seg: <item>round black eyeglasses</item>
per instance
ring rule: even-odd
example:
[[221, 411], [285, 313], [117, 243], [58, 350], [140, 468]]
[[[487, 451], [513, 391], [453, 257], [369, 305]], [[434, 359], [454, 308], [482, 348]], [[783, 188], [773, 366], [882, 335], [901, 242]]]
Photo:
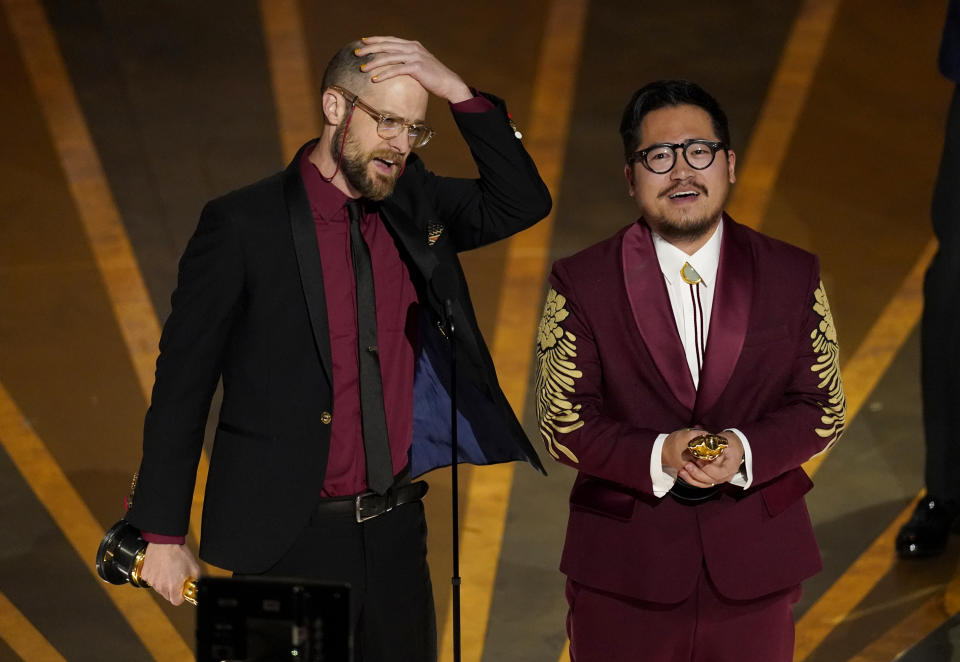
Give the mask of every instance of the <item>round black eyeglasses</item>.
[[638, 162], [651, 172], [658, 174], [664, 174], [672, 170], [677, 161], [676, 150], [681, 149], [685, 161], [692, 169], [701, 170], [708, 168], [713, 162], [718, 151], [728, 149], [723, 142], [700, 139], [690, 139], [678, 144], [664, 143], [658, 143], [633, 153], [627, 159], [627, 164], [633, 164]]

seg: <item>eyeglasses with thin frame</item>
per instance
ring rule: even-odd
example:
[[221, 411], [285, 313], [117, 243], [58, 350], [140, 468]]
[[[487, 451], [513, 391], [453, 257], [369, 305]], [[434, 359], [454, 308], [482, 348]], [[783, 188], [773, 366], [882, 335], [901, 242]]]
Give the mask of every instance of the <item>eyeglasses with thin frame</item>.
[[664, 174], [672, 170], [677, 161], [676, 150], [681, 149], [685, 161], [692, 169], [703, 170], [711, 166], [718, 151], [728, 149], [724, 142], [701, 139], [690, 139], [680, 143], [658, 143], [641, 150], [635, 152], [628, 157], [627, 161], [630, 165], [638, 162], [651, 172], [658, 174]]
[[351, 105], [358, 107], [366, 113], [377, 122], [377, 133], [383, 139], [388, 140], [400, 135], [401, 131], [406, 127], [409, 144], [411, 148], [419, 148], [424, 146], [437, 134], [423, 122], [407, 122], [405, 119], [383, 113], [362, 101], [359, 96], [337, 85], [332, 85], [329, 87], [342, 94]]

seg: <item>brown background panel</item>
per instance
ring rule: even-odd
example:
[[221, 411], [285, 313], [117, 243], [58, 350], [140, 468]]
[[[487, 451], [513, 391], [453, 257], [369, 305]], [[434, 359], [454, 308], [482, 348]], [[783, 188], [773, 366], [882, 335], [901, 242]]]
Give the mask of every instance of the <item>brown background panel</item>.
[[[823, 571], [804, 583], [803, 594], [794, 611], [798, 617], [803, 615], [847, 570], [873, 543], [923, 487], [922, 469], [923, 461], [918, 374], [919, 354], [919, 334], [915, 331], [904, 345], [837, 446], [832, 450], [814, 477], [815, 487], [806, 498], [824, 563]], [[869, 598], [856, 608], [884, 612], [896, 612], [902, 607], [895, 604], [879, 604]], [[845, 637], [828, 639], [823, 646], [846, 645], [846, 636], [862, 637], [858, 627], [847, 631]], [[927, 564], [905, 564], [922, 570]]]
[[[884, 577], [850, 616], [833, 631], [820, 646], [807, 658], [807, 662], [833, 662], [852, 659], [855, 655], [922, 606], [924, 602], [942, 593], [944, 582], [951, 577], [960, 559], [960, 540], [954, 536], [943, 555], [923, 562], [899, 563]], [[926, 658], [922, 662], [948, 662], [958, 657]]]
[[[120, 613], [115, 610], [99, 582], [90, 571], [96, 549], [80, 558], [15, 468], [7, 455], [0, 448], [0, 519], [4, 532], [0, 545], [0, 589], [28, 621], [70, 662], [101, 662], [108, 659], [137, 661], [151, 658]], [[0, 647], [0, 660], [17, 659], [4, 656], [4, 650]], [[133, 590], [128, 587], [117, 587], [110, 590]]]
[[844, 356], [849, 357], [911, 268], [932, 235], [929, 212], [933, 184], [943, 140], [943, 125], [951, 86], [936, 70], [936, 58], [945, 10], [943, 3], [878, 3], [861, 0], [841, 2], [836, 21], [774, 192], [763, 230], [819, 254]]
[[4, 209], [0, 233], [0, 292], [4, 308], [0, 319], [0, 377], [15, 401], [102, 524], [115, 519], [119, 506], [118, 493], [109, 491], [107, 475], [127, 484], [140, 452], [129, 442], [139, 436], [144, 403], [102, 283], [33, 94], [4, 21], [0, 36], [7, 100], [4, 113], [16, 120], [0, 122], [0, 139], [6, 147], [0, 156], [0, 209]]
[[[44, 0], [49, 17], [156, 306], [164, 316], [179, 254], [204, 200], [280, 168], [279, 143], [258, 3], [131, 3], [120, 0]], [[846, 356], [851, 354], [930, 236], [928, 210], [949, 86], [933, 68], [944, 5], [844, 0], [772, 199], [766, 231], [820, 252]], [[7, 103], [2, 107], [0, 176], [0, 377], [101, 522], [111, 524], [139, 454], [143, 401], [28, 80], [5, 22], [0, 20], [0, 66]], [[552, 250], [559, 257], [608, 235], [632, 219], [636, 209], [624, 193], [617, 123], [622, 106], [639, 83], [681, 74], [703, 82], [727, 108], [741, 160], [781, 47], [801, 2], [697, 2], [683, 7], [613, 1], [591, 2]], [[386, 32], [419, 38], [473, 85], [505, 97], [520, 127], [526, 128], [548, 1], [443, 4], [422, 2], [413, 10], [302, 0], [308, 46], [317, 70], [340, 44], [359, 35]], [[905, 496], [916, 484], [919, 425], [916, 397], [897, 387], [915, 383], [916, 346], [908, 344], [874, 397], [906, 407], [865, 412], [821, 471], [810, 504], [829, 568], [808, 586], [807, 605], [902, 507]], [[487, 644], [487, 659], [554, 660], [562, 642], [562, 581], [555, 569], [566, 511], [568, 472], [551, 466], [548, 481], [518, 466]], [[16, 513], [2, 519], [14, 534], [0, 540], [0, 587], [52, 641], [61, 642], [83, 635], [106, 643], [124, 629], [88, 573], [88, 559], [77, 558], [9, 464], [0, 462], [0, 475]], [[901, 567], [881, 583], [860, 608], [872, 610], [829, 637], [817, 660], [842, 659], [912, 606], [889, 607], [927, 571]], [[435, 590], [441, 631], [449, 592], [449, 478], [438, 471], [428, 500]], [[483, 331], [492, 340], [503, 269], [505, 243], [468, 254], [464, 259]], [[443, 174], [472, 175], [473, 165], [442, 102], [432, 101], [429, 116], [441, 133], [422, 154], [431, 168]], [[45, 586], [68, 593], [61, 606], [85, 604], [83, 618], [44, 616]], [[186, 641], [193, 641], [191, 609], [169, 610]], [[928, 566], [935, 582], [950, 560]], [[665, 37], [671, 48], [654, 52], [655, 37]], [[895, 167], [900, 158], [912, 159], [913, 167]], [[528, 431], [536, 438], [528, 402]], [[837, 517], [837, 503], [851, 504]]]
[[762, 2], [719, 3], [708, 0], [695, 0], [682, 6], [620, 1], [591, 3], [588, 24], [588, 42], [583, 52], [561, 195], [563, 199], [551, 248], [554, 259], [568, 255], [611, 235], [638, 217], [637, 205], [629, 198], [623, 174], [623, 148], [619, 133], [621, 115], [632, 94], [644, 84], [661, 79], [684, 78], [697, 82], [716, 98], [728, 115], [733, 149], [742, 155], [746, 151], [754, 125], [800, 4], [797, 0], [776, 3]]
[[282, 164], [258, 3], [254, 0], [189, 3], [178, 0], [156, 0], [146, 3], [117, 0], [43, 0], [74, 87], [159, 318], [166, 319], [177, 272], [177, 262], [207, 200], [275, 172]]

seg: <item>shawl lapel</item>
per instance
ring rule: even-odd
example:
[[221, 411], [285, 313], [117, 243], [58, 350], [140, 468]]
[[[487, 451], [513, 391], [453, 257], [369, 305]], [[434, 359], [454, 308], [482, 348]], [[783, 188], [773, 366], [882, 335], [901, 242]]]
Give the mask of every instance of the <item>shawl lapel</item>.
[[649, 228], [641, 219], [624, 233], [621, 250], [624, 282], [636, 326], [658, 370], [679, 402], [692, 411], [698, 395], [689, 371], [661, 270], [654, 249]]
[[282, 175], [283, 194], [291, 227], [302, 287], [308, 311], [315, 343], [322, 366], [331, 387], [333, 383], [332, 360], [329, 338], [329, 329], [322, 270], [316, 231], [310, 206], [299, 169], [300, 159], [304, 150], [313, 145], [315, 141], [311, 141], [302, 147]]
[[714, 296], [708, 339], [694, 412], [695, 420], [699, 420], [716, 402], [726, 387], [741, 353], [748, 325], [754, 289], [754, 265], [753, 254], [740, 227], [724, 213], [724, 228], [717, 279], [717, 289]]

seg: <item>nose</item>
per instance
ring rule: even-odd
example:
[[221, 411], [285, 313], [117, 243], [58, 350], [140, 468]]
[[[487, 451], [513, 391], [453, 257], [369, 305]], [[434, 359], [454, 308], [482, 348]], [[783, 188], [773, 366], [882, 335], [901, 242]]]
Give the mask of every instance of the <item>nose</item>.
[[404, 156], [409, 149], [409, 139], [406, 131], [401, 131], [399, 134], [387, 140], [388, 145], [393, 149]]
[[675, 161], [674, 166], [669, 173], [670, 178], [677, 180], [687, 179], [693, 176], [693, 169], [689, 166], [683, 153], [683, 149], [679, 147], [675, 149]]

